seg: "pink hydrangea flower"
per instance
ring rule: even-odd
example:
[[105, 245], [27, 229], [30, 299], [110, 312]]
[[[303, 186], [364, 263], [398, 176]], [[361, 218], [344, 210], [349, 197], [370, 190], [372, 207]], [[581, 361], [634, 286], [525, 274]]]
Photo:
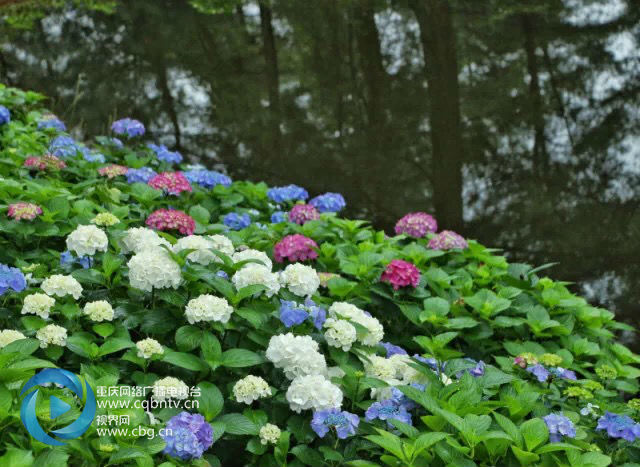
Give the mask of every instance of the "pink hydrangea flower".
[[415, 238], [420, 238], [437, 231], [437, 222], [435, 218], [428, 214], [423, 212], [415, 212], [407, 214], [400, 219], [398, 221], [395, 226], [395, 234], [406, 234]]
[[185, 235], [192, 235], [195, 230], [195, 223], [194, 219], [184, 212], [178, 210], [158, 209], [148, 216], [145, 224], [156, 230], [164, 231], [169, 230], [176, 230]]
[[99, 174], [106, 177], [110, 179], [126, 174], [128, 170], [128, 167], [116, 164], [112, 164], [98, 169]]
[[173, 195], [178, 195], [184, 191], [192, 192], [192, 188], [187, 178], [180, 172], [164, 172], [155, 176], [149, 180], [148, 185], [157, 190], [163, 190]]
[[309, 259], [314, 259], [318, 257], [318, 253], [313, 249], [318, 247], [317, 243], [313, 240], [301, 234], [296, 234], [292, 235], [287, 235], [274, 246], [274, 257], [277, 262], [282, 262], [286, 259], [291, 262], [302, 261]]
[[387, 282], [393, 286], [395, 291], [401, 287], [411, 286], [415, 288], [419, 284], [420, 278], [420, 274], [416, 266], [409, 262], [397, 259], [393, 259], [387, 266], [380, 279], [383, 282]]
[[455, 248], [464, 249], [468, 247], [467, 241], [460, 235], [455, 232], [447, 230], [445, 230], [432, 237], [428, 244], [429, 248], [437, 250], [446, 250]]
[[44, 211], [37, 205], [32, 203], [22, 202], [11, 204], [8, 207], [8, 216], [17, 220], [33, 220]]
[[57, 170], [58, 169], [62, 169], [66, 167], [66, 163], [55, 156], [50, 154], [46, 154], [42, 156], [32, 156], [26, 159], [23, 165], [28, 168], [43, 171], [49, 169]]
[[311, 205], [305, 204], [295, 204], [292, 208], [288, 214], [289, 221], [302, 225], [309, 221], [319, 219], [320, 217], [319, 213], [315, 207]]

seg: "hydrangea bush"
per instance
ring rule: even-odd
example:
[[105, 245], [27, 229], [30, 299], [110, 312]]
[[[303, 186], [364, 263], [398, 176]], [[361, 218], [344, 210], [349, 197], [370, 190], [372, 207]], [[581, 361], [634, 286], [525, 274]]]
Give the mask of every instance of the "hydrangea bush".
[[[411, 213], [399, 220], [394, 233], [375, 230], [367, 222], [338, 217], [346, 202], [339, 193], [311, 194], [297, 185], [268, 188], [264, 183], [232, 182], [226, 175], [182, 165], [182, 156], [146, 139], [143, 123], [126, 118], [112, 123], [114, 135], [97, 138], [89, 152], [105, 158], [87, 158], [81, 149], [58, 157], [49, 153], [52, 140], [69, 137], [42, 106], [41, 94], [0, 87], [0, 270], [0, 466], [185, 466], [456, 466], [640, 466], [638, 378], [640, 358], [615, 339], [620, 332], [634, 329], [615, 321], [613, 313], [590, 304], [544, 274], [546, 269], [507, 262], [500, 252], [449, 231], [427, 213]], [[152, 388], [147, 394], [119, 392], [102, 398], [131, 403], [99, 408], [97, 416], [130, 416], [124, 428], [167, 429], [162, 436], [136, 437], [131, 431], [100, 437], [96, 422], [78, 439], [52, 449], [32, 439], [20, 424], [20, 387], [42, 367], [71, 370], [94, 387], [136, 386]], [[70, 397], [71, 412], [53, 422], [40, 414], [47, 429], [66, 426], [82, 407]], [[198, 403], [190, 406], [168, 405], [147, 411], [131, 402], [184, 402], [191, 398]]]

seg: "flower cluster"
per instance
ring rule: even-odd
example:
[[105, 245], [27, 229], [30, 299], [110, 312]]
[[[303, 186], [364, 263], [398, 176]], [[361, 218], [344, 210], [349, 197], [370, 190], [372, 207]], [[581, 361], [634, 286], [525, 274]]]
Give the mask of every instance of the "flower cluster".
[[392, 420], [397, 420], [406, 424], [411, 425], [412, 421], [411, 413], [409, 413], [405, 406], [396, 402], [394, 399], [386, 399], [382, 401], [373, 403], [365, 412], [365, 419], [370, 422], [377, 419], [379, 420], [386, 421], [389, 427], [393, 428]]
[[143, 135], [145, 132], [145, 128], [143, 124], [139, 121], [134, 119], [129, 118], [125, 118], [116, 121], [112, 123], [111, 129], [116, 135], [123, 136], [130, 138]]
[[395, 234], [405, 234], [415, 238], [420, 238], [424, 237], [429, 233], [437, 232], [437, 222], [433, 216], [423, 212], [414, 212], [407, 214], [397, 221], [395, 228]]
[[56, 115], [52, 114], [44, 114], [36, 127], [40, 130], [53, 129], [59, 131], [66, 131], [66, 126]]
[[326, 329], [324, 335], [329, 346], [340, 348], [345, 352], [350, 350], [353, 343], [356, 341], [357, 337], [356, 329], [352, 324], [345, 320], [339, 320], [332, 318], [330, 318], [325, 321], [324, 326]]
[[126, 175], [129, 169], [125, 166], [114, 164], [112, 164], [98, 169], [99, 174], [106, 177], [110, 179], [114, 178], [118, 176]]
[[563, 436], [566, 436], [570, 438], [575, 438], [576, 434], [576, 431], [572, 421], [564, 415], [551, 413], [542, 418], [549, 429], [550, 439], [551, 442], [560, 442]]
[[256, 250], [247, 248], [243, 250], [238, 251], [232, 254], [232, 260], [236, 263], [249, 260], [256, 260], [271, 270], [272, 266], [272, 262], [270, 258], [263, 252]]
[[267, 191], [267, 195], [269, 199], [277, 203], [282, 203], [294, 201], [302, 201], [306, 200], [309, 196], [307, 191], [303, 188], [293, 184], [288, 185], [280, 187], [275, 187], [271, 188]]
[[74, 252], [79, 256], [92, 256], [99, 251], [103, 252], [107, 250], [108, 246], [108, 239], [104, 231], [93, 225], [80, 225], [67, 236], [66, 243], [68, 249]]
[[311, 423], [311, 429], [322, 439], [331, 430], [335, 430], [337, 438], [344, 439], [355, 434], [360, 421], [359, 417], [355, 414], [345, 411], [341, 411], [335, 407], [327, 410], [315, 411]]
[[359, 342], [365, 345], [372, 346], [378, 345], [384, 335], [384, 331], [382, 326], [378, 320], [354, 305], [344, 302], [334, 302], [328, 310], [330, 318], [345, 319], [364, 327], [367, 331], [363, 336], [358, 338]]
[[213, 262], [219, 262], [220, 260], [211, 249], [215, 248], [214, 242], [210, 238], [196, 235], [190, 235], [181, 238], [174, 244], [172, 248], [175, 253], [185, 250], [196, 250], [189, 253], [186, 257], [189, 261], [203, 265], [207, 265]]
[[108, 321], [112, 321], [114, 316], [114, 311], [111, 305], [107, 301], [103, 300], [86, 303], [83, 309], [83, 313], [89, 317], [92, 321], [97, 322]]
[[195, 230], [195, 220], [187, 214], [179, 210], [163, 209], [158, 209], [148, 216], [145, 223], [150, 227], [156, 230], [162, 231], [171, 230], [176, 230], [185, 235], [192, 235]]
[[298, 296], [303, 297], [310, 296], [315, 294], [320, 285], [320, 280], [315, 270], [310, 267], [300, 263], [289, 264], [280, 275], [280, 280], [283, 285], [287, 287], [290, 292]]
[[34, 314], [44, 319], [48, 319], [51, 309], [55, 304], [55, 299], [48, 296], [48, 295], [40, 293], [37, 293], [26, 296], [24, 299], [21, 314]]
[[136, 253], [128, 262], [130, 285], [134, 288], [150, 292], [154, 289], [159, 289], [171, 287], [175, 289], [181, 284], [182, 280], [180, 267], [169, 255], [167, 251], [162, 248], [148, 248]]
[[314, 250], [319, 247], [315, 241], [301, 234], [295, 234], [291, 235], [288, 235], [281, 239], [274, 247], [274, 257], [277, 262], [283, 262], [285, 259], [291, 262], [303, 261], [318, 258], [318, 253]]
[[335, 408], [340, 408], [342, 404], [343, 395], [340, 389], [320, 374], [313, 374], [309, 375], [296, 377], [291, 383], [286, 393], [286, 399], [289, 403], [290, 409], [298, 413], [304, 410], [312, 409], [317, 411]]
[[212, 321], [226, 323], [230, 318], [233, 312], [233, 308], [228, 303], [226, 299], [213, 296], [209, 294], [205, 294], [189, 301], [185, 309], [185, 316], [190, 324], [203, 321], [208, 322]]
[[39, 329], [36, 333], [36, 337], [40, 342], [40, 348], [46, 348], [50, 345], [65, 346], [67, 337], [67, 330], [63, 327], [54, 324], [50, 324], [43, 327]]
[[50, 142], [48, 150], [52, 155], [63, 158], [67, 158], [76, 156], [79, 152], [83, 153], [83, 146], [79, 145], [73, 138], [64, 135], [60, 135], [55, 138]]
[[640, 424], [635, 422], [630, 417], [613, 413], [606, 411], [603, 416], [598, 419], [596, 430], [606, 430], [609, 437], [614, 438], [620, 438], [633, 443], [636, 439], [640, 439]]
[[428, 241], [428, 247], [435, 250], [464, 249], [468, 247], [467, 241], [460, 235], [455, 232], [447, 230], [445, 230], [435, 235], [435, 236]]
[[185, 461], [202, 457], [203, 453], [213, 445], [213, 427], [199, 414], [191, 414], [187, 412], [182, 412], [170, 419], [167, 423], [165, 432], [162, 436], [166, 444], [163, 452], [168, 455]]
[[273, 394], [268, 384], [263, 378], [252, 375], [249, 375], [244, 378], [237, 381], [233, 387], [233, 393], [237, 401], [247, 404], [251, 404], [252, 402], [261, 398], [269, 397]]
[[164, 349], [160, 343], [154, 339], [150, 338], [147, 338], [140, 341], [136, 342], [137, 356], [141, 358], [148, 359], [155, 355], [161, 355], [164, 353]]
[[238, 213], [232, 212], [224, 215], [223, 221], [224, 225], [228, 227], [232, 230], [241, 230], [248, 227], [251, 223], [251, 219], [249, 215], [245, 213]]
[[148, 167], [143, 167], [138, 169], [129, 168], [126, 173], [126, 178], [128, 183], [142, 183], [146, 184], [153, 178], [158, 174], [152, 169]]
[[157, 247], [163, 245], [169, 247], [171, 246], [169, 242], [160, 236], [154, 231], [143, 227], [129, 228], [122, 240], [122, 252], [127, 253], [131, 252], [138, 253], [145, 249]]
[[47, 295], [54, 296], [63, 297], [70, 294], [75, 300], [79, 299], [82, 293], [83, 289], [80, 283], [72, 276], [56, 274], [51, 276], [50, 276], [43, 281], [40, 287]]
[[226, 186], [230, 186], [232, 182], [231, 178], [226, 175], [216, 171], [201, 169], [196, 170], [191, 170], [184, 172], [184, 175], [190, 183], [199, 185], [205, 188], [210, 189], [218, 185]]
[[295, 204], [292, 208], [288, 214], [288, 219], [292, 222], [302, 225], [309, 221], [316, 220], [320, 218], [320, 214], [315, 207], [309, 204]]
[[325, 358], [319, 351], [319, 345], [309, 336], [295, 336], [291, 333], [272, 336], [270, 339], [266, 353], [266, 357], [277, 368], [283, 369], [285, 376], [289, 379], [293, 379], [300, 376], [325, 374], [327, 369]]
[[176, 399], [183, 400], [189, 397], [189, 387], [182, 381], [174, 377], [166, 377], [156, 381], [152, 388], [152, 398], [159, 401], [167, 399]]
[[281, 430], [275, 425], [268, 423], [260, 428], [259, 433], [260, 440], [262, 445], [271, 444], [275, 444], [279, 441], [281, 434]]
[[286, 212], [282, 211], [276, 211], [271, 215], [270, 219], [271, 223], [277, 224], [279, 223], [283, 223], [288, 221], [288, 215]]
[[239, 290], [250, 285], [255, 285], [257, 284], [263, 285], [267, 288], [264, 292], [267, 297], [271, 297], [279, 291], [280, 285], [278, 275], [274, 273], [266, 266], [255, 263], [248, 263], [235, 273], [232, 278], [232, 282], [238, 291]]
[[11, 204], [8, 207], [8, 216], [16, 220], [33, 220], [44, 211], [37, 205], [32, 203], [22, 202]]
[[0, 125], [4, 125], [10, 122], [11, 120], [11, 115], [9, 109], [4, 106], [0, 105]]
[[51, 170], [58, 170], [66, 168], [66, 163], [55, 156], [51, 154], [46, 154], [42, 156], [34, 156], [28, 157], [25, 161], [23, 165], [30, 169], [42, 171]]
[[68, 266], [75, 264], [79, 264], [82, 268], [87, 269], [91, 267], [91, 257], [87, 256], [83, 256], [75, 257], [71, 252], [67, 250], [60, 254], [60, 265], [66, 268]]
[[171, 151], [164, 145], [158, 145], [150, 143], [146, 146], [149, 148], [155, 153], [157, 158], [162, 161], [171, 164], [178, 164], [182, 162], [183, 158], [179, 152], [175, 151]]
[[418, 286], [420, 279], [420, 274], [416, 266], [409, 262], [397, 259], [393, 259], [386, 267], [380, 278], [381, 282], [387, 282], [393, 286], [394, 290], [397, 290], [401, 287], [411, 286], [414, 288]]
[[163, 172], [156, 175], [147, 182], [149, 186], [155, 189], [164, 191], [172, 195], [178, 195], [184, 191], [191, 192], [192, 188], [189, 182], [181, 172]]
[[329, 192], [324, 194], [316, 196], [309, 201], [309, 204], [316, 208], [318, 212], [322, 213], [329, 212], [338, 212], [346, 207], [346, 202], [344, 198], [341, 194]]
[[103, 212], [96, 215], [91, 221], [93, 224], [107, 227], [115, 225], [121, 222], [118, 217], [111, 213], [107, 212]]
[[25, 335], [18, 331], [14, 330], [5, 329], [0, 331], [0, 350], [13, 342], [27, 338]]

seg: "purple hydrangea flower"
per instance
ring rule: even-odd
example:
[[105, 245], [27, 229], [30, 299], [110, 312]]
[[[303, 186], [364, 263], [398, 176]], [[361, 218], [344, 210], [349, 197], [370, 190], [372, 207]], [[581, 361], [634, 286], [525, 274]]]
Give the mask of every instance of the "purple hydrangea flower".
[[599, 418], [596, 430], [606, 430], [609, 437], [614, 438], [621, 438], [629, 442], [633, 442], [640, 437], [640, 425], [628, 416], [616, 414], [606, 411], [604, 415]]
[[82, 146], [77, 143], [73, 138], [64, 135], [60, 135], [52, 140], [49, 146], [49, 153], [55, 156], [63, 158], [71, 157], [76, 156], [78, 152], [82, 152]]
[[199, 414], [191, 414], [187, 412], [183, 412], [171, 418], [166, 425], [166, 434], [162, 435], [166, 445], [164, 453], [183, 460], [187, 460], [201, 457], [204, 452], [213, 444], [213, 427]]
[[2, 264], [0, 264], [0, 296], [4, 294], [9, 288], [16, 292], [20, 292], [26, 288], [26, 280], [23, 273], [20, 269]]
[[286, 222], [288, 221], [288, 215], [286, 212], [282, 211], [275, 211], [271, 216], [271, 223], [275, 223], [274, 224]]
[[400, 347], [390, 343], [386, 342], [381, 342], [380, 345], [385, 348], [386, 352], [386, 358], [390, 358], [394, 355], [408, 355], [407, 351]]
[[129, 169], [126, 174], [126, 178], [128, 183], [146, 183], [157, 174], [154, 170], [148, 167], [143, 167], [138, 169]]
[[277, 203], [281, 203], [291, 201], [306, 200], [309, 196], [307, 191], [303, 188], [293, 184], [285, 186], [272, 188], [267, 191], [267, 196], [273, 201]]
[[190, 170], [182, 173], [189, 181], [189, 182], [197, 184], [205, 188], [212, 188], [217, 185], [230, 186], [232, 182], [230, 177], [217, 171], [207, 170]]
[[311, 422], [311, 427], [320, 438], [324, 438], [331, 428], [335, 429], [338, 439], [344, 439], [355, 434], [360, 421], [359, 417], [354, 414], [334, 408], [325, 410], [314, 412], [313, 418]]
[[111, 128], [114, 133], [121, 136], [126, 136], [130, 138], [143, 135], [145, 132], [145, 128], [143, 124], [137, 120], [129, 118], [125, 118], [116, 121], [112, 124]]
[[234, 212], [228, 214], [224, 216], [223, 221], [224, 225], [225, 225], [233, 230], [239, 230], [243, 229], [247, 227], [251, 224], [251, 217], [247, 214], [239, 214]]
[[551, 367], [550, 372], [555, 376], [564, 379], [573, 380], [577, 380], [577, 377], [574, 371], [570, 370], [560, 367]]
[[146, 146], [149, 148], [155, 153], [157, 158], [162, 161], [172, 164], [180, 163], [183, 159], [182, 155], [176, 151], [171, 151], [164, 145], [158, 145], [150, 143]]
[[387, 399], [380, 402], [375, 402], [369, 407], [365, 413], [365, 419], [368, 421], [372, 421], [376, 419], [385, 420], [390, 427], [394, 427], [388, 420], [395, 419], [410, 425], [412, 424], [411, 415], [403, 405], [399, 405], [392, 399]]
[[59, 119], [55, 115], [51, 114], [48, 114], [43, 116], [43, 117], [38, 123], [37, 127], [39, 130], [50, 129], [54, 129], [60, 131], [66, 131], [66, 125]]
[[575, 438], [576, 434], [576, 431], [574, 426], [570, 419], [561, 414], [552, 414], [542, 417], [549, 430], [551, 442], [561, 442], [562, 436], [566, 436], [570, 438]]
[[0, 105], [0, 125], [3, 125], [9, 123], [11, 119], [10, 117], [11, 115], [9, 109], [4, 106]]
[[326, 310], [320, 307], [310, 298], [306, 298], [304, 305], [310, 316], [313, 321], [315, 329], [321, 330], [326, 320]]
[[544, 366], [540, 364], [535, 365], [526, 367], [526, 371], [532, 374], [536, 377], [539, 382], [546, 382], [549, 377], [550, 373]]
[[316, 208], [318, 212], [322, 213], [329, 212], [338, 212], [346, 207], [346, 203], [344, 198], [341, 194], [329, 192], [324, 194], [317, 196], [310, 200], [309, 204], [310, 204]]
[[309, 317], [309, 313], [299, 306], [296, 302], [290, 301], [281, 300], [280, 314], [279, 318], [282, 323], [288, 328], [302, 323]]

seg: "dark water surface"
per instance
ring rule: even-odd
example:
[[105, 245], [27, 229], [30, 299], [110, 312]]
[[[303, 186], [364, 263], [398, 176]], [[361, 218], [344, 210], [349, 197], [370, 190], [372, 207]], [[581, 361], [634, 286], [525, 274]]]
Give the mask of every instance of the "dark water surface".
[[640, 2], [617, 0], [470, 0], [378, 1], [370, 0], [276, 1], [269, 3], [206, 0], [190, 2], [162, 0], [123, 0], [112, 15], [93, 11], [49, 12], [28, 31], [0, 27], [0, 81], [51, 95], [51, 106], [79, 138], [104, 134], [113, 118], [132, 116], [146, 123], [153, 139], [176, 148], [189, 158], [228, 172], [235, 179], [265, 180], [270, 184], [298, 183], [313, 192], [342, 191], [350, 205], [348, 215], [372, 220], [376, 226], [390, 229], [398, 217], [411, 210], [434, 212], [443, 228], [453, 228], [488, 245], [504, 247], [510, 259], [535, 263], [560, 262], [549, 273], [555, 278], [571, 281], [592, 303], [610, 308], [626, 321], [639, 324], [640, 307]]

